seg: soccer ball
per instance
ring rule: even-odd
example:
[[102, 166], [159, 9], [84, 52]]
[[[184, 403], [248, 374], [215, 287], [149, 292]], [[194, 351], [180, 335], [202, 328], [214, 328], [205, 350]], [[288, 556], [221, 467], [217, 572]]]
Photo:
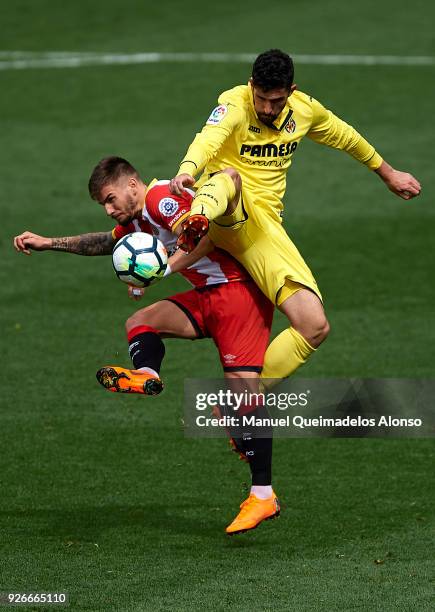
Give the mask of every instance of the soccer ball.
[[127, 235], [120, 239], [116, 244], [113, 250], [112, 257], [113, 264], [117, 277], [124, 282], [137, 287], [146, 287], [152, 283], [162, 278], [167, 267], [167, 262], [168, 258], [166, 249], [160, 241], [154, 236], [150, 234], [141, 232], [135, 232]]

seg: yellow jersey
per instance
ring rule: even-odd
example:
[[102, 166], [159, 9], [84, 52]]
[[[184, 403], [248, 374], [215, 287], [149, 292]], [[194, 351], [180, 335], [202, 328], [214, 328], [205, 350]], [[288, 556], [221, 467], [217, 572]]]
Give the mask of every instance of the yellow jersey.
[[344, 151], [373, 170], [381, 165], [382, 159], [372, 146], [351, 126], [343, 121], [310, 96], [297, 90], [290, 95], [283, 110], [272, 126], [267, 126], [258, 119], [254, 106], [253, 92], [250, 84], [243, 86], [238, 86], [221, 94], [218, 100], [218, 105], [212, 112], [201, 132], [197, 134], [180, 165], [179, 173], [186, 173], [195, 176], [204, 171], [204, 178], [227, 167], [233, 167], [241, 174], [244, 190], [248, 190], [255, 199], [255, 203], [280, 213], [283, 207], [282, 202], [286, 187], [286, 174], [292, 162], [292, 158], [302, 138], [307, 136], [314, 141]]

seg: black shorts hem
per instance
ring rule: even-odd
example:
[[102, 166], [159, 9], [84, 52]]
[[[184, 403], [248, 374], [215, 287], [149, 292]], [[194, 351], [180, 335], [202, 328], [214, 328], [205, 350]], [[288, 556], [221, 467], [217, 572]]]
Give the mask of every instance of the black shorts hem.
[[165, 298], [165, 301], [168, 301], [174, 304], [180, 308], [188, 318], [195, 330], [197, 334], [197, 339], [201, 339], [206, 337], [202, 331], [198, 323], [190, 311], [182, 304], [172, 298]]
[[262, 366], [232, 366], [228, 367], [224, 366], [223, 368], [224, 372], [230, 372], [243, 371], [261, 373], [262, 369], [263, 369]]

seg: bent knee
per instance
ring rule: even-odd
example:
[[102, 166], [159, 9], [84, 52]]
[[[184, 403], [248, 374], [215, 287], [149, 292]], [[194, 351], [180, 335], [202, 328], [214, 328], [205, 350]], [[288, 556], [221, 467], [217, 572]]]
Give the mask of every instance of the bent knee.
[[316, 322], [311, 331], [311, 345], [316, 348], [326, 339], [329, 334], [330, 330], [330, 326], [328, 321], [325, 316], [322, 320], [316, 321]]
[[330, 325], [327, 319], [325, 318], [322, 325], [319, 327], [318, 332], [318, 336], [320, 340], [319, 344], [325, 340], [329, 334], [330, 330]]
[[238, 171], [232, 167], [228, 167], [223, 170], [222, 173], [224, 173], [230, 176], [233, 181], [237, 191], [241, 190], [242, 181], [241, 177]]
[[305, 322], [305, 325], [294, 326], [295, 328], [313, 348], [317, 348], [328, 336], [330, 331], [330, 326], [326, 317], [316, 317], [315, 319]]
[[147, 312], [146, 308], [138, 311], [134, 313], [126, 320], [125, 327], [127, 334], [135, 327], [140, 326], [148, 326], [153, 327], [152, 314], [151, 312]]
[[125, 329], [127, 334], [135, 327], [140, 324], [139, 323], [135, 313], [126, 320], [125, 325]]

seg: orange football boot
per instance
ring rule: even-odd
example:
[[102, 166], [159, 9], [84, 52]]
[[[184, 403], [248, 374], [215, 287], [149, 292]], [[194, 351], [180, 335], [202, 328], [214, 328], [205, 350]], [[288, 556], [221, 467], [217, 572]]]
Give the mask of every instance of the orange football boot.
[[156, 377], [149, 373], [141, 371], [127, 369], [116, 366], [105, 366], [96, 373], [96, 378], [100, 384], [110, 391], [124, 393], [136, 393], [150, 395], [157, 395], [163, 390], [163, 384], [160, 378]]
[[209, 221], [203, 214], [192, 214], [181, 225], [182, 230], [177, 241], [177, 246], [182, 250], [189, 253], [196, 247], [202, 237], [207, 234], [209, 227]]
[[278, 499], [274, 492], [269, 499], [264, 500], [257, 498], [254, 494], [250, 494], [248, 498], [240, 505], [241, 510], [235, 519], [226, 529], [226, 533], [229, 535], [239, 534], [254, 529], [264, 520], [270, 520], [280, 515], [280, 507]]

